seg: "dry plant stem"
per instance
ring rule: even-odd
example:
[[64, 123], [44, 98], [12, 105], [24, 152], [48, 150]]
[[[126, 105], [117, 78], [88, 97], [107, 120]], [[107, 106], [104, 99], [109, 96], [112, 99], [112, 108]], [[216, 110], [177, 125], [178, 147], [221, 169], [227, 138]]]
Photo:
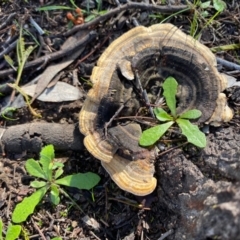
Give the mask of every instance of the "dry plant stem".
[[94, 239], [101, 240], [100, 238], [95, 235], [92, 231], [89, 231], [90, 235], [92, 235], [92, 236], [96, 238]]
[[147, 91], [144, 89], [143, 89], [140, 79], [138, 72], [138, 70], [136, 70], [134, 71], [135, 75], [135, 78], [137, 82], [139, 88], [141, 92], [142, 97], [145, 101], [147, 106], [149, 107], [149, 111], [153, 119], [154, 117], [155, 119], [155, 116], [153, 112], [153, 110], [150, 104], [150, 102], [148, 98]]
[[34, 115], [36, 117], [41, 118], [41, 115], [36, 112], [31, 106], [31, 103], [29, 102], [29, 98], [25, 92], [24, 94], [24, 91], [18, 86], [19, 82], [18, 80], [17, 82], [18, 78], [16, 81], [16, 84], [7, 84], [14, 89], [13, 90], [13, 91], [11, 95], [10, 104], [13, 100], [15, 95], [15, 90], [16, 90], [23, 96], [30, 111], [32, 115]]
[[72, 203], [79, 211], [85, 215], [87, 215], [85, 213], [79, 205], [78, 205], [74, 199], [69, 196], [71, 195], [66, 194], [68, 193], [63, 190], [64, 189], [59, 188], [59, 191], [72, 202]]
[[9, 218], [10, 213], [9, 215], [10, 211], [11, 202], [12, 194], [11, 191], [9, 195], [8, 202], [6, 212], [6, 217]]
[[31, 221], [33, 224], [35, 229], [36, 229], [43, 240], [47, 240], [44, 235], [43, 233], [34, 221], [32, 218]]
[[38, 38], [38, 39], [40, 43], [40, 45], [37, 52], [36, 57], [37, 58], [39, 58], [42, 51], [44, 47], [44, 45], [46, 45], [42, 36], [40, 34]]
[[152, 118], [155, 118], [155, 116], [152, 108], [150, 104], [149, 98], [148, 97], [147, 92], [144, 88], [144, 90], [142, 94], [145, 101], [149, 109], [150, 114]]
[[90, 53], [89, 53], [85, 56], [79, 60], [78, 61], [75, 66], [76, 68], [77, 65], [85, 60], [89, 57], [97, 50], [101, 48], [109, 38], [110, 36], [109, 34], [104, 40], [102, 43], [98, 43]]
[[[76, 50], [76, 49], [92, 40], [97, 36], [97, 33], [95, 31], [91, 31], [89, 34], [82, 38], [74, 44], [72, 44], [69, 48], [52, 53], [45, 56], [43, 56], [37, 59], [32, 61], [25, 64], [24, 70], [29, 69], [32, 67], [35, 67], [45, 62], [46, 58], [48, 58], [48, 62], [58, 59], [67, 55]], [[15, 72], [13, 69], [8, 69], [6, 70], [0, 71], [0, 77], [2, 77], [6, 76]]]
[[106, 185], [104, 189], [105, 191], [105, 217], [108, 216], [108, 208], [109, 210], [108, 204], [109, 200], [108, 202], [108, 193]]
[[161, 234], [161, 237], [157, 240], [163, 240], [170, 235], [173, 234], [174, 230], [173, 232], [173, 229], [170, 229], [170, 230], [166, 232], [163, 234]]
[[101, 217], [100, 222], [102, 222], [106, 227], [110, 227], [108, 223], [106, 223]]
[[112, 200], [126, 204], [134, 207], [142, 209], [142, 205], [136, 204], [131, 203], [123, 200], [111, 197], [109, 198], [108, 199], [108, 200]]
[[165, 151], [158, 154], [158, 157], [163, 155], [173, 150], [181, 147], [187, 144], [189, 142], [185, 142], [185, 143], [179, 145], [171, 148]]
[[35, 234], [30, 236], [29, 235], [29, 239], [35, 239], [33, 238], [41, 239], [39, 237], [41, 236], [39, 234]]
[[82, 29], [86, 29], [90, 28], [95, 25], [110, 18], [115, 15], [123, 11], [131, 9], [138, 9], [151, 11], [161, 13], [166, 13], [164, 14], [170, 13], [174, 13], [185, 9], [189, 9], [190, 10], [188, 6], [187, 5], [173, 6], [161, 6], [143, 3], [131, 2], [130, 2], [111, 10], [105, 14], [101, 16], [98, 17], [92, 21], [75, 27], [64, 34], [64, 36], [69, 36], [78, 31]]
[[118, 116], [123, 109], [125, 105], [126, 104], [124, 104], [119, 107], [119, 108], [115, 113], [111, 119], [106, 123], [105, 124], [104, 128], [105, 134], [106, 137], [107, 135], [107, 129], [111, 124], [113, 122], [114, 118]]
[[8, 24], [8, 23], [12, 21], [12, 19], [18, 14], [16, 12], [9, 14], [9, 15], [5, 21], [0, 25], [0, 29], [1, 29], [5, 28]]
[[151, 117], [139, 116], [123, 116], [125, 117], [121, 117], [115, 118], [115, 120], [130, 119], [134, 120], [141, 119], [139, 120], [143, 119], [156, 122], [157, 123], [159, 122]]
[[6, 48], [0, 53], [0, 59], [5, 55], [7, 54], [14, 49], [15, 49], [15, 48], [17, 44], [17, 40], [16, 40], [13, 42]]

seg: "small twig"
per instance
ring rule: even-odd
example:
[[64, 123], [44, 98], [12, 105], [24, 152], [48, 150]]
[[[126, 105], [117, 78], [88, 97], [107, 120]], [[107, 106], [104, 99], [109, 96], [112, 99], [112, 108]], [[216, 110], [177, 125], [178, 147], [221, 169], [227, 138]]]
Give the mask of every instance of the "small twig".
[[[114, 119], [115, 118], [117, 117], [125, 106], [126, 103], [125, 103], [124, 104], [123, 103], [111, 118], [108, 122], [105, 123], [104, 128], [105, 136], [107, 136], [107, 129]], [[125, 101], [127, 102], [129, 100]]]
[[59, 231], [59, 224], [58, 226], [54, 225], [53, 226], [53, 227], [58, 236], [62, 236], [61, 235]]
[[228, 61], [217, 57], [216, 60], [217, 58], [217, 63], [223, 65], [223, 66], [232, 70], [240, 70], [240, 65], [236, 64], [232, 62], [230, 62]]
[[12, 194], [11, 191], [9, 195], [8, 202], [6, 212], [6, 217], [9, 218], [9, 217], [10, 213], [9, 215], [10, 211], [11, 201]]
[[135, 27], [140, 26], [140, 25], [136, 18], [134, 17], [133, 16], [132, 21]]
[[80, 63], [82, 62], [94, 53], [96, 50], [101, 48], [109, 38], [110, 37], [110, 33], [104, 40], [103, 42], [97, 44], [92, 51], [79, 60], [77, 62], [75, 66], [75, 67]]
[[39, 58], [41, 53], [42, 53], [43, 48], [45, 44], [43, 36], [39, 35], [38, 39], [40, 44], [38, 48], [37, 55], [36, 53], [36, 58]]
[[171, 229], [163, 234], [161, 234], [161, 237], [157, 240], [162, 240], [169, 236], [169, 235], [173, 234], [174, 230], [173, 232], [173, 229]]
[[135, 69], [134, 74], [135, 72], [135, 78], [137, 82], [138, 86], [140, 89], [140, 91], [144, 100], [145, 100], [147, 106], [148, 106], [150, 114], [154, 119], [155, 117], [155, 116], [152, 108], [148, 97], [147, 92], [145, 89], [143, 89], [140, 79], [139, 75], [138, 74], [138, 70]]
[[39, 239], [40, 235], [41, 234], [36, 234], [29, 236], [29, 239]]
[[[135, 207], [141, 209], [143, 209], [142, 205], [135, 203], [137, 204], [131, 203], [128, 201], [123, 200], [111, 197], [110, 196], [109, 200], [112, 200], [123, 203], [124, 204], [131, 205], [129, 206]], [[150, 210], [148, 207], [146, 210]]]
[[47, 211], [46, 212], [46, 213], [51, 220], [51, 221], [48, 228], [49, 231], [53, 231], [52, 230], [55, 220], [51, 214]]
[[114, 0], [114, 1], [118, 7], [121, 5], [119, 1], [118, 0]]
[[[158, 122], [155, 118], [153, 119], [152, 117], [136, 116], [127, 116], [125, 117], [121, 117], [115, 118], [115, 120], [130, 119], [136, 122], [149, 126], [155, 126]], [[148, 120], [150, 121], [144, 121], [144, 119]]]
[[5, 55], [9, 53], [11, 51], [16, 47], [17, 43], [18, 40], [16, 40], [13, 42], [6, 48], [0, 53], [0, 59]]
[[96, 238], [94, 239], [101, 240], [100, 238], [95, 235], [92, 231], [89, 231], [90, 235], [92, 235], [92, 236]]
[[85, 215], [86, 215], [84, 211], [82, 209], [76, 202], [71, 196], [70, 198], [70, 195], [61, 188], [59, 190], [63, 195], [69, 199], [70, 199], [70, 200], [73, 204], [79, 211]]
[[189, 142], [185, 142], [185, 143], [179, 145], [171, 148], [165, 151], [158, 154], [158, 157], [163, 155], [173, 150], [181, 147], [187, 144]]
[[178, 142], [184, 140], [183, 138], [178, 138], [180, 139], [160, 139], [159, 142], [164, 143], [169, 143]]
[[152, 118], [155, 118], [155, 116], [152, 108], [148, 97], [146, 89], [144, 89], [143, 94], [144, 99], [149, 109], [150, 114]]
[[101, 222], [107, 227], [109, 228], [110, 227], [108, 223], [106, 222], [101, 218], [100, 221]]
[[5, 129], [1, 132], [0, 137], [0, 145], [2, 153], [3, 158], [5, 155], [6, 155], [4, 145], [2, 141], [2, 138], [6, 130], [6, 128], [3, 128]]
[[45, 33], [43, 29], [42, 29], [32, 17], [29, 18], [31, 24], [33, 25], [39, 34], [40, 35], [46, 34]]
[[145, 119], [150, 121], [154, 121], [156, 120], [151, 117], [139, 116], [122, 116], [124, 117], [119, 117], [114, 120], [130, 119], [136, 120], [139, 119]]
[[141, 94], [143, 94], [143, 90], [139, 75], [138, 74], [138, 70], [136, 69], [134, 70], [135, 78], [136, 80], [138, 85], [136, 86], [139, 87]]
[[17, 12], [16, 12], [9, 14], [9, 15], [5, 21], [4, 20], [0, 26], [0, 29], [2, 29], [7, 26], [10, 21], [12, 21], [12, 20], [17, 14]]
[[33, 219], [31, 219], [32, 224], [33, 222], [34, 227], [38, 232], [40, 236], [41, 236], [43, 240], [47, 240], [44, 235], [43, 233], [37, 225]]
[[108, 216], [108, 208], [109, 210], [108, 205], [108, 193], [106, 185], [104, 189], [105, 189], [105, 217]]

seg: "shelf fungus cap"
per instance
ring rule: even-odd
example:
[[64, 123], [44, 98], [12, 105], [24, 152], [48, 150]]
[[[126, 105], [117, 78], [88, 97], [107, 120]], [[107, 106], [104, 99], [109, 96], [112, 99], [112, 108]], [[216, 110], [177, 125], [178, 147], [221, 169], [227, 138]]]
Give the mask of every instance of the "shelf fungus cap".
[[227, 102], [227, 98], [225, 94], [221, 93], [220, 93], [217, 100], [217, 105], [213, 114], [209, 120], [209, 123], [213, 126], [218, 127], [220, 126], [222, 122], [229, 122], [233, 117], [233, 110], [228, 107]]
[[92, 72], [91, 79], [93, 86], [89, 91], [79, 116], [79, 123], [80, 131], [85, 135], [84, 144], [87, 149], [93, 156], [101, 161], [103, 166], [117, 185], [121, 188], [136, 195], [146, 195], [152, 192], [156, 186], [156, 180], [154, 176], [154, 158], [152, 151], [139, 146], [138, 141], [142, 132], [140, 124], [131, 121], [127, 116], [136, 116], [144, 105], [140, 93], [140, 83], [147, 92], [156, 91], [152, 96], [151, 103], [155, 104], [155, 97], [161, 90], [162, 82], [169, 76], [174, 77], [178, 83], [177, 97], [178, 101], [177, 113], [180, 114], [191, 109], [199, 109], [202, 113], [198, 121], [217, 125], [231, 120], [233, 113], [227, 104], [227, 98], [222, 92], [227, 86], [227, 80], [225, 76], [218, 72], [216, 59], [213, 53], [205, 46], [198, 41], [187, 35], [171, 24], [157, 24], [147, 28], [139, 26], [127, 32], [112, 42], [108, 48], [102, 54]]
[[154, 172], [154, 167], [152, 163], [150, 163], [148, 159], [142, 159], [134, 161], [130, 161], [116, 155], [113, 158], [111, 162], [107, 163], [102, 161], [102, 165], [109, 174], [114, 182], [122, 189], [135, 195], [142, 196], [149, 194], [155, 190], [157, 182], [153, 176]]

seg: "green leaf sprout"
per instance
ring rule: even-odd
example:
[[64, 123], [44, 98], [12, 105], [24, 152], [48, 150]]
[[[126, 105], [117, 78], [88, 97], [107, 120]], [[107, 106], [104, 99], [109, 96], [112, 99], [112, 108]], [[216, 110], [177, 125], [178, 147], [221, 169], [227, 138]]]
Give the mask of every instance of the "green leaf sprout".
[[195, 109], [189, 110], [185, 112], [178, 116], [176, 112], [176, 97], [178, 82], [172, 77], [168, 77], [163, 84], [163, 91], [164, 89], [163, 96], [165, 97], [166, 103], [171, 113], [171, 114], [167, 113], [164, 109], [160, 108], [154, 108], [154, 114], [158, 120], [165, 123], [152, 127], [144, 131], [140, 137], [139, 144], [145, 147], [150, 146], [156, 143], [167, 131], [175, 122], [179, 127], [183, 135], [187, 138], [188, 142], [193, 144], [198, 147], [203, 148], [206, 146], [206, 139], [205, 134], [201, 132], [197, 126], [192, 124], [188, 119], [198, 119], [201, 115], [201, 111]]
[[80, 189], [84, 189], [89, 190], [96, 186], [100, 180], [100, 177], [96, 174], [90, 172], [74, 174], [59, 178], [63, 173], [63, 169], [64, 165], [60, 162], [56, 162], [54, 158], [55, 158], [53, 145], [48, 145], [41, 150], [39, 162], [33, 159], [28, 159], [26, 162], [26, 169], [29, 174], [34, 177], [39, 178], [31, 182], [32, 187], [38, 189], [33, 194], [28, 197], [25, 197], [21, 203], [17, 204], [13, 212], [12, 217], [12, 221], [15, 223], [20, 223], [26, 221], [27, 217], [34, 212], [35, 208], [40, 202], [48, 191], [51, 202], [55, 205], [59, 204], [60, 200], [60, 192], [72, 200], [68, 194], [64, 191], [60, 185], [62, 185], [70, 187], [74, 187]]

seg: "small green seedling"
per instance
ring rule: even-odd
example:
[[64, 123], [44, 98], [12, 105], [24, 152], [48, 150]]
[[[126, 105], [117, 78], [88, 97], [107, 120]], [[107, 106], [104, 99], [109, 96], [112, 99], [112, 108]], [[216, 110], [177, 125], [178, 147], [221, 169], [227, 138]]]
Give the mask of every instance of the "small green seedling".
[[[17, 50], [17, 60], [18, 64], [17, 71], [17, 76], [16, 80], [14, 84], [10, 84], [10, 82], [8, 85], [19, 92], [21, 94], [22, 94], [25, 99], [27, 105], [32, 114], [37, 117], [41, 117], [41, 115], [37, 113], [36, 112], [31, 106], [29, 98], [19, 86], [19, 85], [22, 75], [24, 67], [30, 55], [36, 47], [37, 46], [30, 46], [26, 48], [25, 46], [25, 42], [23, 36], [23, 30], [21, 26], [20, 27], [20, 35], [18, 40], [17, 43], [16, 52]], [[14, 70], [16, 69], [13, 65], [13, 60], [9, 57], [11, 56], [4, 56], [6, 61], [8, 62], [10, 66], [12, 66]]]
[[163, 94], [165, 98], [167, 106], [169, 107], [171, 114], [167, 113], [164, 109], [160, 108], [154, 108], [154, 114], [159, 121], [167, 122], [150, 128], [144, 131], [143, 132], [138, 143], [142, 146], [150, 146], [157, 142], [174, 123], [177, 123], [181, 130], [183, 135], [187, 137], [187, 141], [203, 149], [206, 145], [206, 139], [205, 134], [201, 132], [197, 126], [190, 123], [189, 119], [196, 119], [201, 116], [201, 112], [195, 109], [186, 111], [186, 112], [178, 116], [176, 112], [176, 97], [178, 82], [172, 77], [168, 77], [163, 84], [163, 88], [164, 92]]
[[[14, 240], [19, 238], [21, 231], [21, 226], [19, 225], [15, 225], [9, 224], [6, 231], [6, 235], [4, 239], [7, 240]], [[1, 217], [0, 220], [0, 240], [3, 240], [3, 223]]]
[[26, 169], [29, 174], [43, 180], [36, 180], [31, 182], [31, 186], [37, 189], [33, 194], [28, 197], [25, 197], [22, 202], [17, 205], [13, 212], [12, 217], [12, 221], [15, 223], [19, 223], [25, 221], [29, 215], [33, 213], [35, 208], [46, 194], [49, 190], [50, 199], [53, 204], [56, 205], [60, 202], [60, 193], [64, 194], [70, 198], [60, 186], [61, 185], [83, 189], [89, 190], [93, 188], [100, 181], [100, 177], [96, 174], [90, 172], [84, 173], [80, 173], [59, 178], [63, 173], [63, 164], [54, 160], [54, 150], [53, 145], [49, 145], [44, 147], [40, 153], [40, 160], [28, 159], [26, 162]]
[[[199, 36], [206, 27], [213, 23], [213, 22], [219, 14], [225, 10], [227, 6], [224, 0], [214, 0], [208, 1], [194, 0], [192, 7], [193, 7], [194, 11], [193, 20], [192, 18], [190, 30], [190, 35], [196, 39], [200, 38], [199, 37]], [[198, 30], [198, 24], [200, 18], [205, 24], [197, 35], [196, 34]], [[208, 9], [213, 10], [211, 9], [215, 9], [217, 12], [207, 20], [205, 19], [210, 16], [210, 11], [209, 13]]]
[[1, 112], [0, 116], [4, 118], [6, 120], [8, 120], [13, 121], [18, 119], [14, 119], [10, 117], [15, 110], [16, 112], [16, 108], [11, 107], [7, 107]]

